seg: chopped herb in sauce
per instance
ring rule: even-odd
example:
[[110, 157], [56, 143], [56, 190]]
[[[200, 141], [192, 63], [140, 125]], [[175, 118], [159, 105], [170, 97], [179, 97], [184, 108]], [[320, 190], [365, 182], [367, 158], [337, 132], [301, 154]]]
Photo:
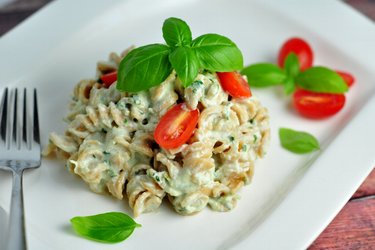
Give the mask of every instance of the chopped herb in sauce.
[[134, 102], [136, 105], [140, 105], [141, 103], [141, 101], [138, 95], [133, 95], [132, 97]]
[[191, 86], [192, 88], [193, 93], [196, 93], [199, 87], [200, 88], [202, 85], [203, 87], [203, 82], [201, 80], [197, 80], [193, 82]]
[[258, 138], [257, 135], [254, 134], [253, 137], [253, 142], [255, 143], [256, 142]]
[[228, 137], [231, 142], [233, 142], [235, 138], [232, 136], [230, 136]]
[[112, 169], [108, 169], [107, 172], [109, 177], [112, 178], [117, 176], [117, 175]]

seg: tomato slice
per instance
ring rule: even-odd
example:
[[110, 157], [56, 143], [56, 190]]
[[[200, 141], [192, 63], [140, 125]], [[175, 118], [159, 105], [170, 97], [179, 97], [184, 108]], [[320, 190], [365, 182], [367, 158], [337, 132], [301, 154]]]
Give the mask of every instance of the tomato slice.
[[355, 79], [350, 73], [342, 71], [336, 70], [337, 73], [341, 76], [348, 86], [349, 87], [351, 87], [354, 83]]
[[198, 122], [199, 114], [199, 109], [191, 110], [187, 108], [185, 103], [181, 103], [176, 105], [169, 110], [167, 112], [164, 116], [162, 116], [154, 132], [154, 138], [157, 143], [163, 148], [168, 149], [176, 148], [180, 146], [186, 142], [192, 135], [195, 129]]
[[313, 118], [317, 119], [324, 118], [331, 116], [335, 114], [342, 109], [345, 103], [345, 95], [341, 94], [318, 93], [309, 91], [302, 89], [297, 89], [293, 96], [293, 100], [294, 108], [302, 115], [309, 118]]
[[252, 95], [249, 85], [245, 80], [240, 73], [233, 71], [235, 72], [217, 72], [222, 88], [230, 95], [233, 97], [238, 98], [242, 98], [251, 97]]
[[107, 88], [113, 84], [117, 79], [117, 71], [113, 71], [115, 72], [108, 73], [101, 76], [101, 80], [102, 80], [104, 86]]
[[279, 52], [278, 59], [278, 65], [283, 68], [285, 60], [289, 53], [294, 52], [297, 56], [299, 60], [300, 68], [301, 71], [306, 70], [306, 69], [311, 67], [313, 63], [313, 52], [309, 44], [304, 40], [300, 38], [295, 37], [288, 40], [283, 44]]

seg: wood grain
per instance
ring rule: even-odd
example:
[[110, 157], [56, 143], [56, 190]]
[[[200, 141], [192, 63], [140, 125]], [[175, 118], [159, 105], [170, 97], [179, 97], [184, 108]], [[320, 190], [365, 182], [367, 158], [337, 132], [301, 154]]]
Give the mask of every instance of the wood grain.
[[371, 196], [366, 198], [353, 200], [347, 204], [313, 244], [309, 248], [309, 250], [328, 249], [343, 249], [347, 250], [362, 249], [375, 249], [375, 196]]
[[360, 187], [355, 193], [352, 197], [352, 199], [375, 195], [375, 168], [366, 179], [362, 185]]
[[337, 249], [353, 250], [356, 249], [375, 249], [375, 169], [374, 169], [356, 192], [351, 199], [329, 225], [320, 235], [309, 248], [309, 250], [328, 249], [332, 250]]

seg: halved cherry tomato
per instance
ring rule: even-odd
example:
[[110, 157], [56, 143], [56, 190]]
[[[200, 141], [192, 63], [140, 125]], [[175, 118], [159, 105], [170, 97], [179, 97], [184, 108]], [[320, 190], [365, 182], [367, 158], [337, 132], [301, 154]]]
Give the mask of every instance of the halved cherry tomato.
[[295, 37], [288, 40], [283, 44], [279, 52], [278, 59], [278, 65], [283, 68], [284, 66], [284, 62], [289, 53], [294, 52], [297, 56], [299, 60], [300, 68], [301, 71], [306, 70], [306, 69], [311, 67], [313, 63], [313, 52], [309, 44], [304, 40], [300, 38]]
[[355, 80], [353, 76], [349, 73], [342, 71], [336, 70], [337, 73], [341, 76], [348, 86], [349, 87], [351, 87], [353, 84]]
[[309, 91], [303, 89], [299, 89], [294, 92], [293, 98], [293, 103], [296, 110], [302, 115], [306, 117], [318, 119], [321, 118], [325, 118], [335, 114], [342, 109], [345, 103], [345, 95], [341, 94], [318, 93]]
[[222, 88], [230, 95], [233, 97], [238, 98], [242, 98], [251, 97], [252, 95], [249, 85], [245, 80], [240, 73], [233, 71], [235, 72], [217, 72]]
[[117, 71], [113, 71], [115, 72], [108, 73], [101, 76], [101, 80], [102, 80], [104, 86], [107, 88], [117, 80]]
[[176, 105], [169, 110], [161, 118], [154, 132], [154, 139], [162, 148], [169, 149], [175, 148], [180, 146], [186, 142], [190, 138], [194, 131], [198, 122], [199, 114], [199, 109], [191, 110], [187, 108], [185, 103], [181, 103]]

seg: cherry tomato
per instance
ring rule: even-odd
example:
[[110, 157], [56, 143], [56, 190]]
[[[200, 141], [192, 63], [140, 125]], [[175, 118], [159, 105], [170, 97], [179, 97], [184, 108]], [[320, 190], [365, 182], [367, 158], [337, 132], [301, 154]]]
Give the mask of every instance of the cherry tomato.
[[101, 76], [101, 80], [102, 80], [104, 86], [107, 88], [117, 80], [117, 71], [113, 71], [115, 72], [108, 73]]
[[198, 122], [199, 114], [199, 109], [191, 110], [187, 108], [185, 102], [180, 104], [176, 105], [169, 110], [167, 112], [164, 116], [162, 116], [155, 130], [154, 135], [155, 140], [162, 148], [169, 149], [175, 148], [180, 146], [186, 142], [191, 137]]
[[325, 118], [331, 116], [335, 114], [342, 109], [345, 103], [345, 95], [341, 94], [318, 93], [309, 91], [302, 89], [297, 89], [293, 96], [293, 104], [295, 109], [302, 115], [309, 118], [316, 118], [314, 119]]
[[278, 65], [283, 68], [284, 66], [284, 62], [289, 53], [294, 52], [297, 56], [299, 60], [300, 68], [301, 71], [306, 70], [306, 69], [311, 67], [313, 63], [313, 52], [310, 46], [307, 42], [300, 38], [291, 38], [284, 43], [279, 52], [278, 59]]
[[222, 88], [230, 95], [233, 97], [238, 98], [242, 98], [251, 97], [252, 95], [249, 85], [245, 80], [240, 73], [236, 72], [217, 72]]
[[337, 73], [341, 76], [348, 86], [349, 87], [351, 87], [353, 84], [355, 80], [353, 76], [349, 73], [342, 71], [336, 70]]

